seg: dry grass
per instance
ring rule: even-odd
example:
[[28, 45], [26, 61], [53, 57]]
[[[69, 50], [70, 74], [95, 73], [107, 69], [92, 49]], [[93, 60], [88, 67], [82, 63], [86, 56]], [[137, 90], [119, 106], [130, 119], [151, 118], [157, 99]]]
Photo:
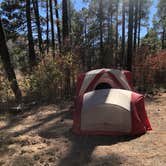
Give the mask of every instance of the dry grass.
[[146, 106], [149, 118], [153, 128], [153, 130], [139, 137], [122, 137], [100, 136], [82, 136], [82, 137], [73, 135], [71, 131], [72, 123], [72, 116], [69, 110], [69, 104], [62, 109], [55, 105], [37, 106], [27, 112], [14, 116], [9, 115], [7, 116], [0, 116], [0, 165], [9, 166], [7, 165], [20, 166], [44, 165], [61, 166], [82, 166], [86, 165], [91, 166], [115, 166], [119, 165], [130, 166], [128, 165], [137, 166], [162, 166], [166, 165], [166, 93], [156, 96], [152, 99], [147, 99]]

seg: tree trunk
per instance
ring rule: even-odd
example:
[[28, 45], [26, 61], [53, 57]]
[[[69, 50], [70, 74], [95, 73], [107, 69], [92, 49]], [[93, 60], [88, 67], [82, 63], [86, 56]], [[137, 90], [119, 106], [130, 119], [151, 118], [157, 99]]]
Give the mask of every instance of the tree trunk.
[[99, 26], [100, 36], [100, 57], [101, 67], [104, 67], [104, 55], [103, 50], [104, 52], [103, 43], [103, 2], [104, 1], [100, 0], [99, 15], [100, 16], [99, 20], [99, 24], [100, 28]]
[[134, 49], [134, 53], [136, 51], [136, 47], [137, 37], [137, 33], [138, 19], [138, 0], [135, 0], [135, 16], [134, 29], [134, 47], [133, 45]]
[[107, 40], [109, 44], [110, 41], [110, 18], [108, 14], [107, 23]]
[[[62, 0], [62, 29], [63, 41], [63, 45], [64, 53], [65, 55], [68, 50], [69, 48], [69, 34], [68, 19], [68, 7], [67, 0]], [[71, 88], [70, 81], [70, 73], [71, 75], [70, 68], [68, 67], [66, 67], [64, 73], [65, 71], [65, 92], [67, 97], [70, 93], [70, 86]]]
[[83, 70], [84, 71], [86, 71], [87, 67], [87, 62], [86, 64], [87, 61], [85, 47], [86, 49], [88, 45], [89, 47], [89, 43], [87, 35], [87, 18], [85, 18], [84, 21], [84, 42], [85, 40], [84, 45], [81, 49], [81, 52], [80, 53], [82, 62]]
[[52, 0], [49, 0], [50, 14], [51, 30], [51, 34], [52, 44], [52, 54], [54, 59], [55, 55], [55, 45], [54, 32], [54, 25], [53, 16], [53, 12], [52, 5], [53, 7]]
[[71, 0], [68, 0], [68, 17], [69, 31], [70, 45], [71, 50], [72, 49], [73, 41], [72, 28], [72, 22], [71, 24], [72, 20], [71, 21], [72, 14], [72, 9], [73, 11], [72, 7], [71, 3], [72, 4]]
[[29, 55], [29, 62], [31, 67], [33, 67], [36, 63], [36, 57], [34, 48], [34, 44], [32, 32], [31, 17], [30, 1], [31, 0], [26, 0], [26, 15], [27, 23], [28, 35], [28, 39]]
[[128, 45], [127, 60], [127, 69], [130, 71], [132, 71], [132, 63], [133, 49], [133, 0], [129, 0], [129, 17], [128, 32]]
[[116, 45], [115, 48], [116, 46], [115, 59], [115, 64], [117, 68], [117, 66], [118, 60], [117, 62], [118, 58], [118, 12], [119, 0], [117, 0], [116, 5], [116, 40], [115, 38], [116, 42], [115, 40]]
[[56, 19], [57, 31], [58, 37], [59, 49], [61, 53], [61, 38], [60, 25], [59, 15], [58, 11], [58, 7], [57, 0], [53, 0], [55, 1], [55, 11], [56, 17], [57, 21]]
[[138, 24], [138, 49], [140, 45], [140, 36], [141, 26], [142, 12], [142, 0], [139, 0], [139, 15], [138, 19], [139, 17]]
[[49, 2], [48, 1], [50, 0], [46, 0], [46, 26], [47, 24], [46, 33], [46, 44], [47, 54], [49, 51]]
[[35, 15], [36, 23], [38, 35], [39, 49], [41, 54], [43, 54], [43, 47], [42, 42], [43, 44], [42, 37], [42, 32], [40, 22], [39, 9], [38, 4], [38, 0], [32, 0], [33, 4], [34, 11]]
[[124, 69], [124, 67], [126, 62], [125, 58], [126, 60], [125, 55], [125, 4], [124, 0], [123, 0], [122, 13], [122, 65]]
[[22, 98], [21, 92], [18, 85], [16, 78], [15, 73], [10, 60], [10, 57], [6, 43], [5, 36], [3, 29], [2, 23], [1, 21], [1, 17], [0, 19], [0, 54], [5, 70], [12, 89], [15, 95], [16, 100], [19, 102], [21, 102], [21, 98]]
[[165, 49], [165, 27], [163, 27], [162, 38], [162, 49]]
[[[110, 53], [112, 54], [110, 54], [112, 62], [111, 61], [111, 66], [115, 65], [114, 64], [114, 63], [113, 54], [114, 56], [113, 51], [113, 13], [111, 10], [111, 21], [110, 25], [111, 23], [110, 27], [111, 25], [110, 36]], [[112, 11], [112, 6], [111, 9]]]
[[62, 25], [63, 29], [62, 27], [63, 41], [64, 49], [66, 50], [68, 48], [69, 44], [68, 42], [70, 41], [68, 41], [69, 37], [69, 29], [68, 25], [69, 27], [68, 22], [68, 13], [67, 0], [62, 0]]

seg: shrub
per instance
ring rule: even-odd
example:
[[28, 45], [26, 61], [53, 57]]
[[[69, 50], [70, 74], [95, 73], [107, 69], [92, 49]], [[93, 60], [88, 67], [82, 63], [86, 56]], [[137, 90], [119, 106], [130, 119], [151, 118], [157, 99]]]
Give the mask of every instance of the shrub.
[[165, 78], [166, 72], [166, 51], [164, 50], [157, 52], [153, 54], [149, 54], [151, 53], [147, 51], [149, 50], [145, 48], [143, 50], [142, 48], [140, 52], [139, 50], [136, 56], [135, 55], [134, 64], [134, 78], [136, 85], [140, 89], [144, 91], [153, 91], [153, 88], [158, 87], [156, 88], [162, 87], [166, 88], [166, 76]]

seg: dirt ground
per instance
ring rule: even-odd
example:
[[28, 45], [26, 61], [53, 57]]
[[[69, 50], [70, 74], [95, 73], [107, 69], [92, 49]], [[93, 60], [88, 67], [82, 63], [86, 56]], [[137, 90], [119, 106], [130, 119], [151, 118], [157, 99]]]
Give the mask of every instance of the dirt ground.
[[131, 137], [127, 136], [123, 137], [103, 136], [77, 136], [73, 134], [71, 129], [72, 125], [72, 112], [69, 110], [70, 104], [63, 108], [56, 105], [46, 105], [34, 106], [32, 109], [20, 114], [14, 116], [12, 115], [0, 115], [0, 165], [9, 166], [30, 166], [34, 165], [37, 166], [41, 165], [48, 166], [116, 166], [120, 165], [129, 166], [162, 166], [166, 165], [166, 93], [162, 93], [146, 100], [146, 108], [153, 130], [145, 134], [138, 137]]

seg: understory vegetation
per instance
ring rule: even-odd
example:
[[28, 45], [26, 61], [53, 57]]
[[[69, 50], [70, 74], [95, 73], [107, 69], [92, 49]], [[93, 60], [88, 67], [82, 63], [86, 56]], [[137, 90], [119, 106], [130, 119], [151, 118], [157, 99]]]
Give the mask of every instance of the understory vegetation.
[[[36, 100], [53, 101], [57, 102], [61, 100], [74, 99], [76, 88], [77, 74], [99, 68], [103, 68], [126, 69], [132, 71], [133, 78], [134, 82], [135, 90], [142, 92], [152, 93], [158, 89], [166, 89], [166, 57], [166, 25], [166, 4], [164, 0], [159, 0], [156, 2], [149, 0], [120, 0], [116, 1], [104, 0], [93, 0], [79, 1], [81, 8], [75, 4], [72, 0], [69, 1], [65, 0], [60, 1], [54, 0], [26, 0], [18, 1], [2, 0], [0, 11], [0, 39], [1, 43], [0, 48], [0, 103], [10, 103], [16, 100], [18, 104], [27, 99]], [[156, 13], [152, 14], [151, 10], [156, 4]]]

